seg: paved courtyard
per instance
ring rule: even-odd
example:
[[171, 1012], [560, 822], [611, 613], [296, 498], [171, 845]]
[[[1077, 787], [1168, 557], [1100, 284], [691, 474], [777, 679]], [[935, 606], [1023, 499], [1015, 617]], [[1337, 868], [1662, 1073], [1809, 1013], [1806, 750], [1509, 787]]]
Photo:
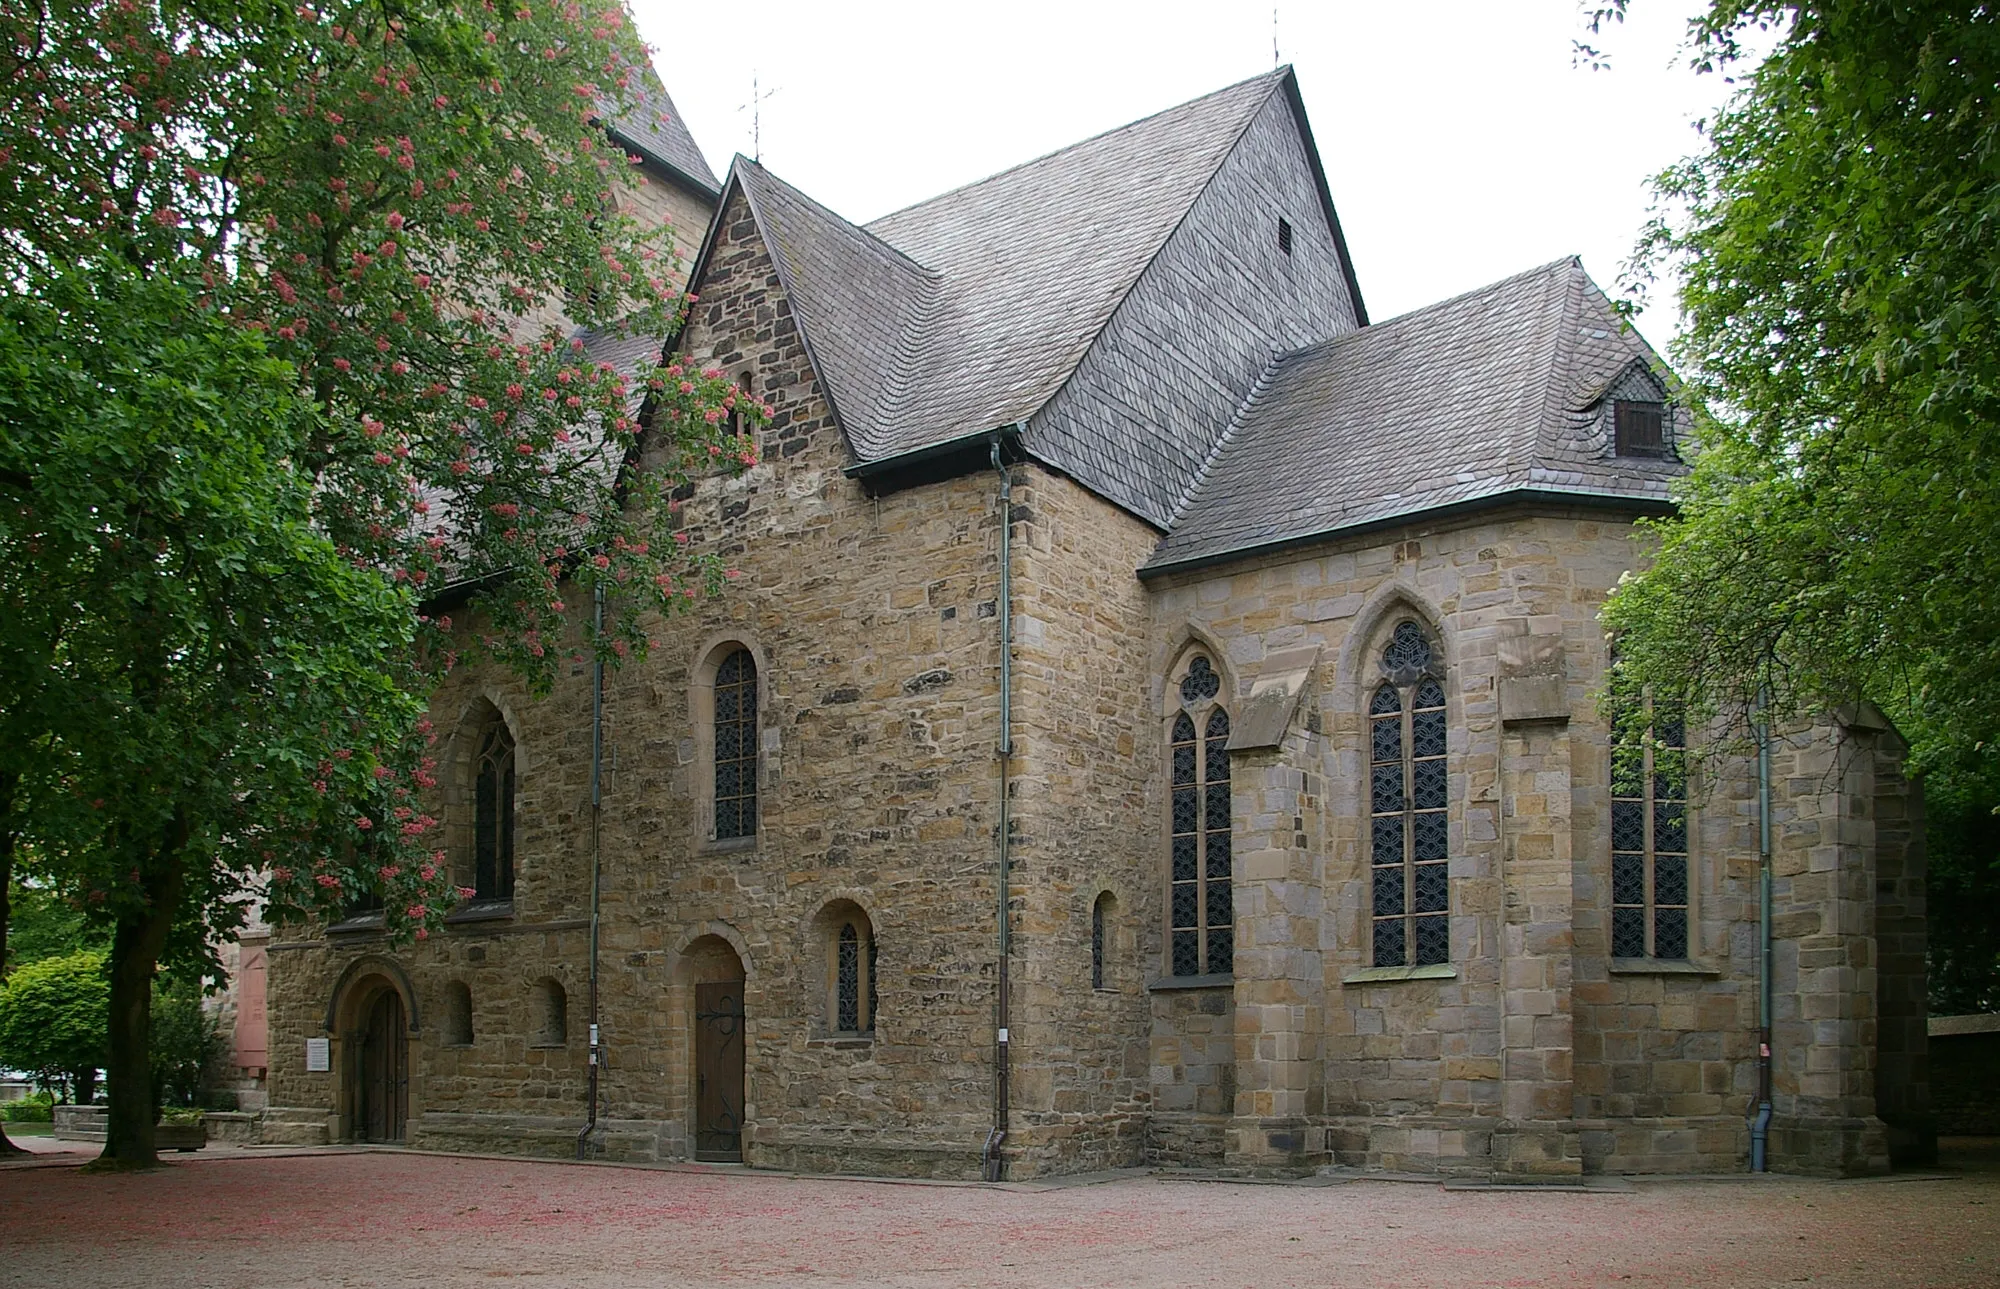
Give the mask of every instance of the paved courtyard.
[[1770, 1179], [1653, 1183], [1595, 1193], [1452, 1190], [1433, 1184], [1364, 1180], [1312, 1186], [1217, 1183], [1142, 1177], [1060, 1187], [887, 1184], [700, 1169], [643, 1169], [382, 1152], [277, 1153], [216, 1149], [139, 1176], [89, 1176], [54, 1155], [0, 1169], [0, 1286], [471, 1286], [521, 1278], [552, 1286], [864, 1285], [1091, 1286], [1620, 1286], [2000, 1286], [2000, 1171], [1965, 1171], [1852, 1182]]

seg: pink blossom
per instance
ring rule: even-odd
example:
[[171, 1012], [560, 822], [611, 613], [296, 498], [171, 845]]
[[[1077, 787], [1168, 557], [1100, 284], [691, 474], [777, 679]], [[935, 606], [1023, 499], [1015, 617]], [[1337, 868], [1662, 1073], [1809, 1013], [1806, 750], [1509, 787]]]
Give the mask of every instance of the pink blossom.
[[401, 231], [405, 225], [405, 216], [399, 211], [390, 211], [385, 220], [387, 227], [394, 231]]
[[362, 831], [370, 830], [374, 826], [372, 819], [366, 816], [358, 816], [355, 821], [355, 826]]

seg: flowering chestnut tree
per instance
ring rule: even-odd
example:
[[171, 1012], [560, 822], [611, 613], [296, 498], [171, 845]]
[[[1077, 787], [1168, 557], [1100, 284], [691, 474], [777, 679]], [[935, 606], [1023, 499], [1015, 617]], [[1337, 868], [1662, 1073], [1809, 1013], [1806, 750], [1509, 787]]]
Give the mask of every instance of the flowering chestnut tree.
[[[0, 402], [0, 575], [13, 625], [5, 630], [7, 833], [33, 839], [72, 899], [114, 924], [110, 1158], [152, 1158], [144, 1017], [156, 962], [230, 932], [252, 894], [281, 919], [379, 902], [392, 935], [424, 935], [457, 899], [424, 800], [434, 767], [421, 696], [471, 649], [547, 688], [563, 658], [643, 654], [660, 615], [717, 586], [724, 570], [674, 538], [672, 492], [696, 474], [755, 463], [752, 433], [770, 412], [713, 371], [621, 370], [593, 358], [593, 337], [669, 335], [684, 313], [671, 230], [642, 228], [618, 207], [631, 165], [603, 123], [633, 109], [650, 70], [620, 0], [372, 0], [296, 5], [248, 0], [29, 0], [0, 8], [0, 300], [16, 333], [4, 354], [14, 383]], [[448, 587], [474, 630], [423, 610]], [[601, 589], [609, 607], [601, 626], [578, 609]]]

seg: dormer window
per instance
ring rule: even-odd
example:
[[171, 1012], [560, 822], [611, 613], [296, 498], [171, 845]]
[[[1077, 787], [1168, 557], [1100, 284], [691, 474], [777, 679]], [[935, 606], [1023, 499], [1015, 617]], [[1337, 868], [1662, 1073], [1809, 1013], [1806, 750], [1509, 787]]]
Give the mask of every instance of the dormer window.
[[1619, 400], [1614, 403], [1616, 455], [1621, 456], [1644, 457], [1667, 457], [1670, 453], [1665, 433], [1665, 404], [1658, 402]]

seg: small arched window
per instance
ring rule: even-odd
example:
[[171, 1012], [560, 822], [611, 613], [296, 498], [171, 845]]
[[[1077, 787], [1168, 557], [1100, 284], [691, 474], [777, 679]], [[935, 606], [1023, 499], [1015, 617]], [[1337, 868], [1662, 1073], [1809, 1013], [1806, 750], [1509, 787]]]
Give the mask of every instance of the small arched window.
[[861, 1034], [873, 1031], [877, 1006], [876, 973], [877, 957], [874, 936], [864, 917], [854, 914], [840, 919], [834, 934], [832, 948], [832, 1028], [836, 1033]]
[[1170, 733], [1170, 971], [1175, 976], [1226, 974], [1233, 972], [1233, 909], [1230, 766], [1227, 745], [1230, 726], [1225, 709], [1213, 703], [1222, 688], [1220, 678], [1205, 655], [1194, 655], [1178, 688], [1185, 708], [1174, 715]]
[[471, 996], [468, 985], [460, 981], [447, 983], [442, 1040], [446, 1046], [470, 1046], [474, 1040]]
[[757, 835], [757, 669], [749, 650], [737, 647], [724, 658], [717, 670], [714, 688], [715, 837], [719, 840]]
[[514, 891], [515, 744], [504, 722], [495, 718], [481, 735], [475, 763], [474, 873], [475, 898], [484, 901], [511, 901]]
[[1370, 747], [1372, 961], [1375, 966], [1433, 965], [1449, 962], [1449, 845], [1446, 702], [1432, 646], [1415, 622], [1399, 623], [1382, 655], [1383, 678], [1374, 691], [1369, 705]]
[[563, 985], [551, 978], [544, 978], [536, 983], [532, 995], [534, 1032], [533, 1045], [540, 1047], [555, 1047], [564, 1045], [567, 1040], [567, 997]]

